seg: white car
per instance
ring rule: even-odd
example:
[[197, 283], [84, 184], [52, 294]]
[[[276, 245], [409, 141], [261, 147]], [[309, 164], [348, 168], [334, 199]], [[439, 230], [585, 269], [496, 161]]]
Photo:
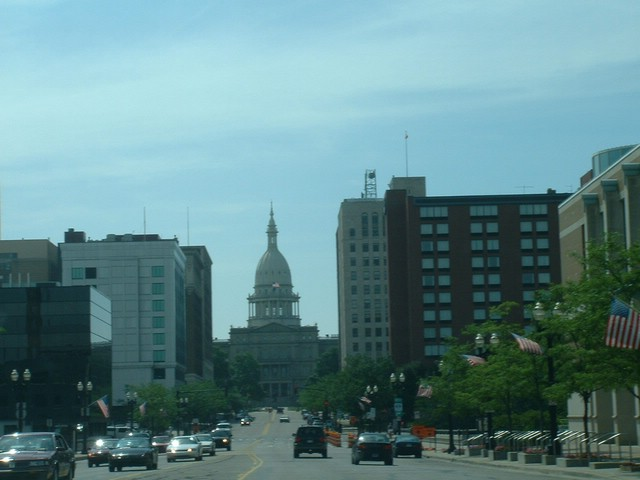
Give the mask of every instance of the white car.
[[216, 424], [216, 429], [223, 429], [230, 430], [232, 429], [232, 425], [230, 423], [226, 422], [220, 422]]
[[166, 454], [168, 462], [174, 462], [178, 459], [193, 459], [199, 462], [203, 457], [203, 448], [201, 444], [193, 434], [189, 436], [178, 436], [173, 438], [170, 444], [167, 448]]
[[199, 442], [201, 443], [202, 447], [203, 454], [208, 454], [211, 456], [215, 455], [215, 451], [214, 440], [210, 433], [198, 433], [194, 435]]

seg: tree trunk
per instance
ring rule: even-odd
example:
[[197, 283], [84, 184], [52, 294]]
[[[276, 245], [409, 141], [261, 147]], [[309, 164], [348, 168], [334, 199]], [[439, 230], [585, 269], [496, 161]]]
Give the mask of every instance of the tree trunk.
[[583, 392], [580, 394], [583, 400], [583, 426], [585, 437], [584, 442], [585, 440], [585, 451], [587, 459], [591, 458], [590, 457], [590, 444], [589, 437], [590, 439], [588, 416], [589, 404], [590, 396], [590, 392]]

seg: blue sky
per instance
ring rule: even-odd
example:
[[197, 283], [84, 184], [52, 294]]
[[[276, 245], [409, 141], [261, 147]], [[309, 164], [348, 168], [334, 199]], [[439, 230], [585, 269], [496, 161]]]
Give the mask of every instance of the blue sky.
[[58, 244], [69, 227], [85, 231], [92, 240], [114, 233], [157, 233], [166, 238], [178, 237], [182, 245], [205, 245], [213, 260], [214, 337], [228, 338], [229, 326], [245, 326], [257, 262], [266, 248], [266, 230], [272, 201], [279, 232], [279, 246], [290, 265], [304, 325], [317, 323], [322, 335], [337, 333], [335, 234], [340, 201], [361, 196], [365, 170], [376, 169], [380, 197], [393, 176], [412, 176], [426, 176], [428, 196], [542, 192], [551, 187], [561, 192], [575, 191], [595, 151], [639, 142], [640, 60], [640, 2], [633, 0], [339, 1], [87, 0], [0, 0], [0, 171], [2, 239], [47, 238]]

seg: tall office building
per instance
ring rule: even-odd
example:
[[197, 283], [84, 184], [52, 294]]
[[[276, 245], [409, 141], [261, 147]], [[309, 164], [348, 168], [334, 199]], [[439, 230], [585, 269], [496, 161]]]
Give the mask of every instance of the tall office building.
[[389, 299], [390, 351], [394, 362], [399, 365], [415, 361], [421, 362], [429, 369], [435, 369], [438, 360], [447, 348], [445, 339], [452, 336], [459, 337], [467, 325], [492, 319], [491, 307], [507, 301], [514, 301], [520, 306], [508, 315], [508, 321], [525, 322], [531, 315], [526, 307], [534, 301], [534, 292], [560, 282], [560, 258], [558, 236], [558, 205], [569, 196], [550, 190], [544, 194], [427, 197], [411, 194], [409, 190], [398, 188], [386, 191], [384, 203], [387, 233]]
[[151, 383], [160, 383], [169, 388], [185, 383], [187, 368], [187, 338], [185, 298], [185, 256], [176, 239], [163, 240], [157, 235], [108, 235], [106, 239], [98, 241], [87, 241], [84, 232], [69, 230], [65, 235], [65, 242], [59, 245], [62, 270], [62, 281], [64, 286], [93, 285], [112, 301], [112, 396], [114, 405], [124, 404], [127, 391], [135, 386]]
[[[386, 230], [384, 204], [383, 198], [377, 198], [377, 182], [375, 170], [366, 170], [364, 181], [364, 190], [360, 198], [345, 199], [340, 207], [336, 237], [338, 288], [339, 332], [341, 359], [343, 366], [347, 356], [363, 354], [373, 358], [383, 358], [389, 356], [389, 333]], [[425, 181], [423, 177], [394, 177], [389, 188], [402, 188], [422, 197], [425, 193]]]
[[[609, 148], [592, 156], [592, 169], [582, 177], [581, 188], [559, 206], [560, 246], [562, 257], [562, 281], [578, 279], [582, 272], [582, 265], [573, 255], [584, 256], [588, 242], [601, 241], [609, 234], [614, 233], [621, 236], [627, 247], [640, 243], [640, 145]], [[590, 408], [587, 416], [590, 430], [594, 432], [616, 432], [620, 434], [616, 441], [636, 445], [640, 436], [640, 403], [638, 399], [640, 387], [636, 386], [633, 393], [625, 389], [610, 391], [599, 390], [590, 398]], [[583, 414], [583, 399], [574, 394], [568, 402], [568, 419], [569, 429], [582, 430]]]
[[56, 245], [45, 239], [24, 239], [20, 240], [0, 240], [0, 286], [5, 287], [28, 287], [43, 283], [55, 283], [60, 281], [59, 253]]

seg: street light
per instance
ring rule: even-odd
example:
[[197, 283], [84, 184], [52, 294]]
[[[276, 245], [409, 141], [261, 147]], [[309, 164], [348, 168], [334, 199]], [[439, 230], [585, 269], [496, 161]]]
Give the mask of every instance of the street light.
[[376, 409], [377, 405], [375, 401], [378, 391], [378, 386], [376, 385], [372, 386], [368, 385], [367, 386], [364, 393], [366, 398], [370, 400], [370, 405], [368, 415], [370, 421], [371, 419], [374, 430], [376, 427], [376, 423], [377, 411]]
[[[453, 425], [453, 420], [451, 400], [451, 393], [449, 393], [448, 397], [448, 424], [449, 442], [449, 446], [446, 452], [448, 453], [452, 453], [457, 449], [454, 442]], [[444, 361], [440, 360], [439, 364], [438, 364], [441, 374], [445, 374], [448, 376], [452, 373], [451, 369], [446, 367]]]
[[133, 432], [134, 428], [134, 409], [137, 403], [137, 399], [138, 395], [137, 392], [131, 392], [127, 391], [125, 395], [127, 404], [129, 408], [130, 420], [130, 431]]
[[80, 381], [76, 385], [78, 393], [81, 397], [81, 402], [80, 415], [83, 421], [83, 444], [82, 453], [87, 454], [87, 445], [88, 431], [90, 423], [90, 411], [91, 393], [93, 388], [92, 381], [87, 381], [85, 385]]
[[[489, 338], [489, 344], [488, 346], [483, 334], [477, 332], [475, 339], [476, 354], [486, 359], [490, 354], [489, 346], [495, 346], [499, 344], [500, 340], [497, 333], [492, 333]], [[495, 450], [495, 442], [493, 428], [493, 411], [486, 411], [486, 427], [489, 450]]]
[[390, 383], [393, 389], [396, 393], [394, 399], [394, 423], [393, 427], [394, 432], [398, 434], [401, 433], [402, 417], [404, 408], [402, 394], [404, 389], [406, 378], [402, 371], [397, 377], [396, 374], [392, 372], [389, 378]]
[[178, 404], [180, 419], [180, 421], [182, 425], [183, 434], [187, 434], [185, 426], [186, 423], [185, 419], [187, 412], [188, 407], [189, 399], [188, 397], [180, 397], [178, 400]]
[[[553, 337], [550, 333], [543, 332], [540, 322], [548, 316], [561, 314], [560, 303], [556, 302], [553, 309], [550, 313], [545, 310], [541, 302], [536, 302], [533, 311], [533, 315], [538, 327], [538, 331], [544, 333], [547, 341], [547, 356], [548, 384], [551, 386], [555, 384], [555, 369], [553, 359], [549, 352], [553, 345]], [[558, 429], [557, 406], [556, 402], [550, 401], [548, 405], [549, 417], [549, 431], [551, 439], [550, 454], [555, 455], [562, 455], [562, 446], [558, 439]]]
[[10, 375], [11, 380], [12, 380], [16, 398], [16, 417], [18, 421], [18, 431], [22, 432], [27, 411], [26, 394], [26, 389], [31, 379], [31, 373], [29, 369], [25, 369], [21, 376], [16, 369], [13, 369]]

